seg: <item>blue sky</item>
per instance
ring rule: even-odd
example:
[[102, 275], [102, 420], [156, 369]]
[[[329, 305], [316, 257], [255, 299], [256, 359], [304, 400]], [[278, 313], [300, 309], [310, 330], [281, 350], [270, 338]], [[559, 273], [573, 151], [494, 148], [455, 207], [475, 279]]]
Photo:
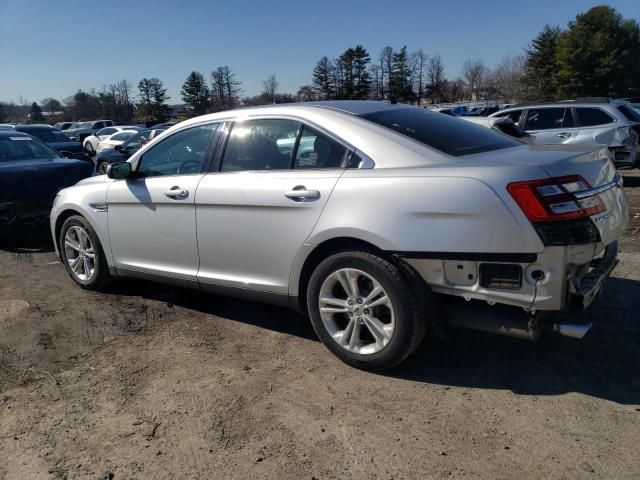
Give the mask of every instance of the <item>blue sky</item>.
[[[159, 77], [168, 88], [172, 103], [180, 103], [179, 90], [189, 71], [197, 70], [207, 74], [218, 65], [229, 65], [238, 75], [246, 96], [261, 92], [262, 80], [274, 72], [279, 80], [281, 91], [295, 93], [300, 85], [310, 83], [311, 71], [320, 56], [336, 57], [348, 47], [362, 44], [375, 57], [385, 44], [398, 48], [407, 45], [410, 51], [422, 48], [429, 54], [441, 53], [448, 77], [458, 75], [466, 58], [480, 58], [491, 67], [506, 55], [519, 53], [546, 23], [565, 26], [575, 15], [603, 2], [588, 0], [454, 0], [442, 1], [420, 0], [389, 1], [367, 0], [319, 0], [223, 1], [187, 0], [178, 1], [108, 0], [98, 1], [0, 0], [0, 100], [18, 100], [19, 96], [39, 102], [44, 97], [65, 98], [80, 88], [85, 90], [127, 78], [135, 85], [141, 77]], [[628, 18], [640, 19], [640, 0], [614, 0], [606, 2]]]

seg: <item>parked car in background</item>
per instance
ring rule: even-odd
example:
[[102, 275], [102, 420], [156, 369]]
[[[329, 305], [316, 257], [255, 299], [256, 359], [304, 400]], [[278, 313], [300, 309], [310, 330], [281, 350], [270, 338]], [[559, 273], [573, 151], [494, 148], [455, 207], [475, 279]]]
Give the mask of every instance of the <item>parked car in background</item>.
[[57, 129], [61, 131], [67, 130], [73, 126], [74, 124], [75, 126], [75, 122], [59, 122], [55, 124], [54, 123], [53, 128]]
[[48, 125], [16, 125], [15, 130], [25, 133], [37, 138], [64, 156], [87, 161], [89, 159], [84, 152], [80, 142], [72, 141], [60, 131]]
[[79, 125], [75, 125], [68, 129], [64, 133], [70, 138], [75, 141], [83, 142], [85, 138], [96, 133], [98, 131], [106, 127], [114, 125], [114, 122], [110, 120], [99, 120], [97, 121], [92, 121], [84, 122]]
[[147, 143], [165, 131], [165, 129], [156, 129], [154, 128], [141, 131], [136, 133], [120, 145], [116, 145], [111, 149], [101, 151], [96, 157], [95, 162], [97, 173], [105, 174], [109, 164], [127, 160], [129, 158]]
[[12, 124], [0, 124], [0, 131], [13, 130], [14, 130], [15, 126]]
[[535, 340], [543, 327], [567, 336], [582, 337], [592, 325], [575, 313], [561, 314], [590, 306], [617, 262], [618, 243], [628, 223], [628, 210], [620, 178], [609, 158], [606, 146], [529, 146], [489, 129], [417, 107], [362, 101], [337, 101], [245, 108], [194, 118], [174, 126], [125, 161], [109, 165], [106, 176], [95, 176], [61, 192], [51, 211], [51, 231], [60, 260], [72, 279], [84, 289], [101, 289], [112, 276], [144, 278], [289, 306], [308, 313], [318, 337], [339, 359], [359, 368], [377, 370], [397, 365], [418, 347], [426, 332], [442, 332], [452, 323]]
[[517, 139], [526, 143], [532, 144], [535, 143], [535, 136], [526, 132], [513, 122], [510, 118], [492, 117], [486, 117], [460, 116], [462, 120], [493, 129], [501, 133]]
[[125, 130], [116, 133], [99, 142], [96, 154], [97, 155], [104, 151], [113, 149], [114, 147], [122, 145], [123, 143], [137, 133], [140, 130]]
[[128, 131], [139, 131], [143, 129], [136, 126], [108, 126], [96, 132], [96, 133], [85, 138], [83, 142], [83, 146], [88, 155], [94, 156], [98, 149], [98, 144], [115, 134], [119, 132]]
[[0, 131], [0, 241], [16, 240], [15, 236], [32, 233], [34, 228], [47, 226], [53, 201], [59, 190], [70, 186], [92, 174], [92, 168], [89, 162], [65, 158], [36, 138], [25, 133], [16, 131]]
[[527, 132], [535, 135], [537, 144], [562, 144], [593, 143], [608, 145], [612, 158], [617, 168], [629, 168], [635, 165], [638, 154], [638, 140], [640, 132], [640, 115], [626, 102], [605, 99], [597, 101], [570, 101], [540, 104], [522, 105], [499, 111], [491, 116], [510, 118]]

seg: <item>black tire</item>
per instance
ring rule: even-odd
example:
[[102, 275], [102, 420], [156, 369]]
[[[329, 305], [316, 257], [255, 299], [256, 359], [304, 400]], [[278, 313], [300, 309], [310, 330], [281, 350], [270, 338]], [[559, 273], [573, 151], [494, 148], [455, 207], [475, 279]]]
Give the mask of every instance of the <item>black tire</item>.
[[87, 143], [85, 147], [85, 152], [91, 157], [95, 155], [96, 153], [91, 143]]
[[[110, 277], [108, 267], [101, 244], [94, 230], [86, 219], [79, 215], [75, 215], [66, 219], [62, 226], [58, 240], [61, 260], [70, 277], [81, 287], [88, 290], [101, 290], [109, 283]], [[87, 280], [83, 280], [76, 275], [69, 264], [65, 250], [65, 239], [67, 232], [73, 227], [81, 227], [87, 234], [93, 247], [94, 261], [94, 271], [92, 276]]]
[[100, 174], [106, 174], [106, 170], [109, 164], [109, 162], [103, 160], [99, 160], [97, 163], [96, 168], [96, 172]]
[[[424, 338], [428, 323], [423, 306], [429, 297], [429, 291], [424, 292], [426, 298], [421, 301], [417, 297], [414, 290], [400, 270], [390, 262], [372, 253], [361, 251], [343, 251], [330, 256], [319, 264], [311, 276], [307, 290], [307, 305], [313, 328], [320, 339], [331, 352], [348, 365], [365, 370], [377, 371], [391, 368], [406, 359], [420, 344]], [[380, 351], [364, 355], [353, 352], [339, 345], [326, 328], [319, 311], [319, 297], [323, 283], [335, 272], [346, 267], [359, 270], [374, 278], [384, 289], [392, 303], [395, 314], [395, 327], [392, 335], [387, 344]]]

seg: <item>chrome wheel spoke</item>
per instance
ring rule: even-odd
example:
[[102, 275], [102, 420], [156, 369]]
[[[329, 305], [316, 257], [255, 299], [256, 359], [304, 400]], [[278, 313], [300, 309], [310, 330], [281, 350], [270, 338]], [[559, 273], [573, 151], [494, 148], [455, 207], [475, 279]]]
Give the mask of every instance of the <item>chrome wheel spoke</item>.
[[88, 277], [90, 274], [91, 269], [90, 268], [89, 264], [89, 260], [87, 257], [83, 257], [83, 264], [84, 274]]
[[358, 276], [357, 272], [353, 271], [354, 270], [348, 269], [345, 274], [351, 290], [351, 296], [357, 299], [360, 295], [358, 284]]
[[80, 245], [74, 240], [72, 240], [67, 237], [65, 239], [65, 246], [66, 246], [76, 251], [79, 251], [80, 249]]
[[85, 250], [85, 256], [91, 259], [93, 259], [95, 258], [95, 254], [94, 253], [93, 248], [87, 248], [89, 249]]
[[77, 274], [80, 272], [78, 271], [82, 260], [82, 258], [81, 256], [77, 256], [70, 264], [70, 268]]
[[352, 289], [348, 278], [347, 277], [346, 273], [343, 271], [339, 271], [334, 275], [336, 275], [338, 280], [341, 285], [347, 296], [352, 298], [356, 295], [355, 294]]
[[381, 305], [388, 305], [390, 301], [386, 294], [385, 294], [369, 303], [364, 304], [368, 308], [372, 308]]
[[386, 344], [390, 337], [389, 333], [386, 331], [385, 326], [380, 320], [373, 316], [365, 315], [364, 320], [365, 320], [365, 324], [372, 335], [374, 337], [377, 344], [382, 345]]

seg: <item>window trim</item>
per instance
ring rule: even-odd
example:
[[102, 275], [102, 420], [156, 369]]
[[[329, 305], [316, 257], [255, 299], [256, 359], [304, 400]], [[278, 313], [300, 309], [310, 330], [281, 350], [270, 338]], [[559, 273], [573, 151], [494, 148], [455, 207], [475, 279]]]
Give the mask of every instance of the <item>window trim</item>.
[[147, 153], [160, 145], [165, 141], [177, 134], [194, 128], [210, 125], [219, 125], [216, 129], [215, 133], [211, 136], [199, 174], [207, 173], [218, 140], [220, 136], [221, 127], [225, 125], [225, 121], [217, 120], [209, 120], [187, 125], [182, 128], [175, 130], [165, 137], [161, 141], [147, 149], [142, 148], [135, 152], [136, 158], [130, 160], [132, 164], [132, 172], [134, 172], [133, 178], [146, 178], [150, 179], [160, 177], [164, 178], [171, 177], [180, 177], [188, 174], [178, 174], [153, 177], [146, 177], [139, 172], [140, 167], [144, 157]]
[[[353, 152], [358, 151], [354, 146], [316, 123], [307, 119], [294, 115], [262, 114], [257, 115], [239, 116], [225, 120], [225, 124], [223, 130], [224, 137], [220, 142], [220, 147], [217, 148], [209, 172], [224, 174], [230, 173], [276, 171], [280, 172], [291, 171], [319, 171], [342, 170], [347, 169], [348, 164]], [[222, 163], [231, 132], [236, 123], [253, 120], [264, 120], [287, 120], [296, 121], [299, 125], [298, 131], [289, 167], [287, 170], [245, 170], [238, 172], [221, 172]], [[345, 147], [347, 151], [339, 167], [306, 169], [297, 169], [293, 168], [295, 160], [294, 152], [296, 154], [304, 125], [316, 130]], [[366, 163], [368, 168], [373, 168], [374, 162], [366, 155], [360, 152], [361, 156], [366, 157], [369, 161], [361, 163]]]

